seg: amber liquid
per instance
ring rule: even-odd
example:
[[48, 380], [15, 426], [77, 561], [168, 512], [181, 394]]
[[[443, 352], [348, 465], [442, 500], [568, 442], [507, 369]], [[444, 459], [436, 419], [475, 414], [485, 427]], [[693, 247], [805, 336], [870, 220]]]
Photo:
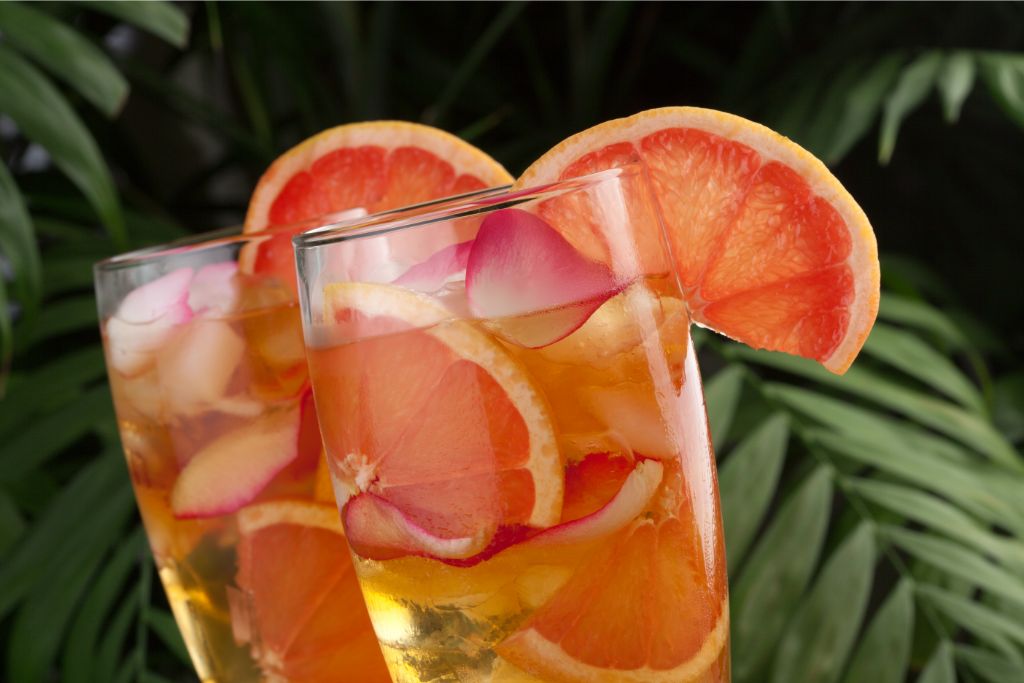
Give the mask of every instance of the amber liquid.
[[[262, 594], [255, 595], [239, 582], [240, 515], [257, 506], [276, 501], [297, 501], [325, 507], [334, 515], [333, 496], [316, 483], [322, 453], [314, 414], [295, 458], [242, 507], [222, 514], [204, 514], [192, 519], [174, 512], [171, 500], [182, 471], [196, 454], [217, 439], [289, 411], [299, 410], [303, 401], [311, 403], [297, 305], [275, 300], [274, 291], [245, 290], [241, 312], [214, 317], [198, 316], [180, 326], [154, 355], [154, 360], [140, 373], [125, 377], [107, 359], [120, 430], [131, 479], [154, 558], [172, 610], [200, 679], [228, 683], [265, 680], [301, 680], [288, 671], [289, 652], [267, 642], [269, 634], [302, 633], [303, 624], [279, 623], [305, 610], [293, 605], [277, 612], [267, 606], [290, 604], [295, 586], [261, 586]], [[348, 642], [339, 641], [324, 649], [325, 662], [347, 648], [361, 650], [344, 677], [353, 680], [381, 680], [383, 670], [362, 601], [357, 597], [327, 619], [336, 621]], [[335, 533], [331, 542], [342, 574], [350, 565], [343, 538]], [[197, 367], [202, 380], [222, 371], [225, 376], [211, 381], [219, 396], [196, 378]], [[315, 530], [295, 532], [294, 538], [308, 542]], [[279, 560], [302, 562], [301, 558], [289, 558], [286, 546]], [[236, 470], [242, 473], [248, 464], [240, 457]], [[351, 569], [343, 581], [355, 586]], [[315, 656], [303, 653], [304, 663], [315, 662]], [[317, 607], [310, 604], [303, 619]]]
[[[649, 503], [619, 532], [554, 544], [515, 543], [481, 562], [453, 563], [418, 555], [376, 560], [353, 553], [355, 566], [380, 643], [394, 680], [401, 683], [436, 681], [538, 682], [551, 679], [524, 670], [501, 656], [502, 644], [567, 590], [574, 579], [629, 531], [652, 521], [674, 520], [700, 541], [699, 561], [706, 580], [704, 605], [685, 604], [677, 619], [686, 620], [686, 610], [720, 616], [698, 668], [677, 680], [728, 683], [728, 621], [723, 540], [717, 500], [717, 486], [698, 369], [689, 341], [687, 313], [669, 283], [655, 277], [606, 302], [582, 327], [560, 341], [538, 349], [525, 348], [493, 336], [513, 358], [548, 404], [557, 436], [559, 455], [566, 472], [592, 454], [610, 454], [632, 461], [655, 459], [665, 472]], [[340, 344], [327, 343], [308, 351], [319, 406], [343, 418], [344, 395], [354, 387], [326, 380], [343, 361], [371, 353], [378, 337]], [[344, 429], [349, 442], [373, 442], [375, 430], [386, 431], [390, 426], [355, 420], [325, 426], [325, 441], [337, 488], [349, 487], [336, 434]], [[423, 334], [470, 324], [485, 332], [502, 328], [502, 321], [461, 321], [388, 335], [390, 347], [423, 347]], [[627, 567], [638, 576], [655, 565], [657, 556]], [[602, 635], [608, 645], [628, 633]], [[582, 674], [556, 680], [587, 680]], [[396, 368], [394, 381], [404, 381], [402, 371]]]

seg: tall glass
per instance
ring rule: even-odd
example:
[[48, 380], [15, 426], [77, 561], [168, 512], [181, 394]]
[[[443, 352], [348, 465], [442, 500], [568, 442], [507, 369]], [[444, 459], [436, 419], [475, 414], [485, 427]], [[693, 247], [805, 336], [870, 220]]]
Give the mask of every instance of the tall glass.
[[[231, 229], [120, 256], [95, 265], [95, 281], [109, 378], [133, 488], [168, 600], [201, 681], [232, 682], [263, 680], [318, 681], [389, 681], [349, 560], [322, 451], [303, 349], [290, 240], [298, 225], [271, 232], [245, 236]], [[358, 210], [307, 222], [305, 228], [367, 214]], [[499, 190], [490, 190], [461, 198], [484, 197]]]
[[538, 188], [491, 197], [484, 202], [407, 211], [368, 219], [343, 231], [320, 229], [295, 238], [304, 338], [328, 464], [357, 577], [394, 681], [694, 681], [722, 683], [729, 680], [727, 578], [714, 463], [687, 310], [667, 252], [654, 198], [642, 167], [630, 166]]

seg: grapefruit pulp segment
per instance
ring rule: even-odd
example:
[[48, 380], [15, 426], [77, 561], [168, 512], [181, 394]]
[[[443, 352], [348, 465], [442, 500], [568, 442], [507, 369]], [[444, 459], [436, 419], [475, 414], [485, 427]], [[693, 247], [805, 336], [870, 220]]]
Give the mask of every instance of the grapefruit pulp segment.
[[281, 155], [261, 177], [250, 201], [245, 221], [245, 232], [254, 232], [271, 226], [289, 224], [333, 212], [360, 207], [371, 213], [493, 185], [509, 183], [512, 179], [501, 165], [483, 152], [453, 135], [429, 126], [399, 121], [374, 121], [337, 126], [314, 135]]
[[339, 670], [370, 683], [386, 683], [390, 678], [379, 651], [345, 545], [337, 512], [332, 506], [291, 500], [280, 500], [246, 507], [238, 515], [239, 532], [237, 584], [246, 597], [247, 609], [232, 618], [248, 618], [251, 622], [238, 630], [257, 635], [252, 644], [254, 654], [264, 673], [273, 679], [317, 683], [337, 680]]
[[250, 199], [244, 225], [244, 233], [267, 232], [265, 239], [247, 244], [238, 258], [242, 272], [274, 276], [295, 294], [297, 288], [291, 236], [317, 225], [318, 219], [334, 222], [353, 217], [350, 212], [373, 213], [489, 187], [508, 184], [512, 179], [502, 166], [480, 150], [450, 134], [429, 126], [397, 121], [377, 121], [336, 126], [311, 137], [279, 156], [262, 175]]
[[721, 583], [709, 580], [692, 516], [683, 519], [670, 517], [661, 521], [639, 520], [580, 567], [559, 592], [529, 617], [522, 627], [495, 648], [499, 654], [516, 666], [546, 680], [571, 682], [618, 681], [681, 683], [699, 680], [719, 659], [728, 639], [728, 603]]
[[[395, 286], [340, 283], [325, 288], [325, 313], [334, 320], [360, 320], [360, 341], [309, 350], [312, 370], [320, 379], [317, 399], [327, 451], [349, 494], [338, 502], [343, 509], [356, 497], [371, 496], [382, 504], [358, 503], [357, 528], [348, 527], [348, 536], [380, 559], [409, 553], [466, 558], [486, 547], [498, 527], [522, 524], [544, 528], [558, 522], [562, 503], [562, 470], [548, 409], [523, 368], [497, 342], [471, 322], [458, 320], [435, 323], [448, 315], [444, 307], [427, 296]], [[374, 538], [373, 519], [389, 521], [380, 525], [381, 538]]]

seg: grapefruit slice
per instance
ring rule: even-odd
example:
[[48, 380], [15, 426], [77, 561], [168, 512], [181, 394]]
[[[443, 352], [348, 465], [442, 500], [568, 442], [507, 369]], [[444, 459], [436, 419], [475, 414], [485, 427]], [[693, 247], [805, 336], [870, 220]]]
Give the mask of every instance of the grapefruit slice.
[[341, 282], [324, 288], [324, 311], [336, 330], [360, 341], [309, 350], [311, 373], [318, 378], [317, 403], [325, 444], [337, 477], [336, 486], [350, 544], [366, 557], [381, 559], [413, 554], [447, 558], [469, 558], [487, 546], [499, 526], [549, 527], [560, 520], [563, 489], [562, 467], [548, 408], [523, 367], [496, 341], [469, 321], [455, 320], [441, 303], [426, 295], [392, 285]]
[[243, 253], [240, 261], [244, 272], [271, 274], [295, 289], [295, 278], [291, 236], [304, 229], [315, 227], [309, 221], [356, 208], [372, 213], [510, 183], [513, 179], [495, 160], [473, 146], [446, 132], [425, 125], [396, 121], [377, 121], [337, 126], [313, 136], [283, 154], [264, 173], [253, 192], [244, 223], [244, 232], [269, 231], [275, 233]]
[[238, 571], [236, 580], [244, 598], [231, 605], [235, 633], [251, 636], [253, 655], [268, 679], [309, 683], [337, 681], [340, 675], [347, 680], [387, 683], [391, 680], [379, 650], [344, 540], [337, 510], [330, 505], [284, 500], [248, 506], [239, 513]]
[[[815, 359], [835, 373], [845, 372], [862, 346], [876, 317], [879, 294], [879, 272], [875, 237], [865, 214], [824, 164], [791, 141], [754, 122], [722, 112], [690, 107], [668, 107], [601, 124], [564, 140], [528, 168], [515, 184], [520, 189], [641, 161], [648, 170], [667, 231], [671, 251], [693, 320], [754, 347], [783, 351]], [[613, 263], [608, 242], [571, 202], [553, 199], [538, 212], [586, 257]], [[640, 262], [658, 263], [656, 254], [647, 254]]]
[[598, 682], [689, 683], [720, 678], [707, 676], [714, 667], [724, 666], [729, 620], [724, 580], [709, 581], [702, 548], [692, 516], [683, 518], [639, 519], [602, 548], [593, 559], [583, 563], [567, 583], [546, 603], [529, 617], [523, 626], [496, 647], [498, 654], [519, 668], [544, 680], [589, 683]]

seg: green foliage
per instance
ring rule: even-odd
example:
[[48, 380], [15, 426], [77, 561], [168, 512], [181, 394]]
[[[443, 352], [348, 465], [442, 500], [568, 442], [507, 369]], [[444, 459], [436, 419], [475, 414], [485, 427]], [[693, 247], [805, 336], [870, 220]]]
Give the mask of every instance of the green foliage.
[[[957, 228], [974, 238], [1005, 214], [1015, 219], [1024, 117], [1024, 55], [1013, 29], [1023, 18], [1018, 5], [949, 6], [940, 22], [929, 6], [807, 3], [724, 8], [651, 3], [451, 5], [110, 2], [44, 4], [0, 2], [0, 234], [0, 479], [0, 678], [13, 682], [192, 680], [188, 658], [154, 577], [119, 448], [98, 340], [89, 265], [109, 254], [239, 219], [256, 177], [278, 153], [314, 131], [353, 119], [404, 118], [434, 123], [474, 141], [516, 171], [554, 143], [589, 124], [652, 106], [693, 103], [742, 113], [781, 130], [835, 167], [873, 219], [885, 257], [880, 320], [855, 366], [841, 379], [805, 362], [700, 334], [710, 424], [720, 459], [720, 483], [731, 580], [733, 671], [736, 683], [771, 681], [1006, 681], [1024, 679], [1024, 458], [1024, 383], [1011, 287], [990, 286], [983, 297], [966, 293], [973, 282], [931, 258], [980, 241], [952, 242]], [[1014, 235], [989, 232], [984, 270], [1013, 252]], [[889, 208], [905, 193], [915, 201], [913, 213]], [[1010, 259], [1005, 282], [1019, 284], [1018, 264]], [[941, 165], [927, 162], [934, 148], [946, 150]]]
[[[767, 521], [755, 553], [744, 559], [745, 534], [735, 534], [761, 505], [755, 478], [772, 479], [752, 468], [750, 480], [734, 473], [753, 466], [749, 453], [764, 439], [763, 430], [753, 430], [724, 453], [720, 481], [729, 553], [738, 541], [740, 561], [730, 558], [733, 592], [734, 678], [739, 683], [766, 679], [811, 681], [904, 680], [915, 664], [909, 655], [911, 634], [940, 647], [927, 665], [926, 680], [947, 680], [953, 665], [947, 645], [967, 636], [976, 644], [955, 662], [987, 680], [999, 680], [1024, 654], [1024, 632], [1013, 617], [1024, 603], [1024, 510], [1022, 462], [1013, 445], [992, 426], [989, 410], [965, 375], [915, 328], [937, 329], [935, 316], [921, 316], [919, 307], [905, 307], [910, 313], [900, 328], [898, 312], [873, 332], [864, 356], [845, 378], [826, 377], [806, 363], [713, 340], [706, 340], [733, 362], [726, 372], [741, 366], [748, 381], [739, 397], [729, 394], [729, 401], [759, 406], [755, 412], [776, 421], [786, 415], [797, 441], [788, 448], [787, 469], [795, 479]], [[815, 381], [814, 388], [761, 379], [748, 364], [752, 363]], [[709, 399], [709, 415], [736, 408]], [[798, 462], [815, 462], [814, 479], [801, 474]], [[936, 413], [957, 421], [955, 429], [937, 424]], [[869, 592], [889, 597], [870, 607]], [[880, 549], [880, 566], [874, 570], [873, 546]], [[833, 481], [835, 486], [811, 488], [813, 481]], [[949, 587], [958, 583], [968, 588], [962, 593]], [[884, 371], [886, 385], [875, 388]]]

